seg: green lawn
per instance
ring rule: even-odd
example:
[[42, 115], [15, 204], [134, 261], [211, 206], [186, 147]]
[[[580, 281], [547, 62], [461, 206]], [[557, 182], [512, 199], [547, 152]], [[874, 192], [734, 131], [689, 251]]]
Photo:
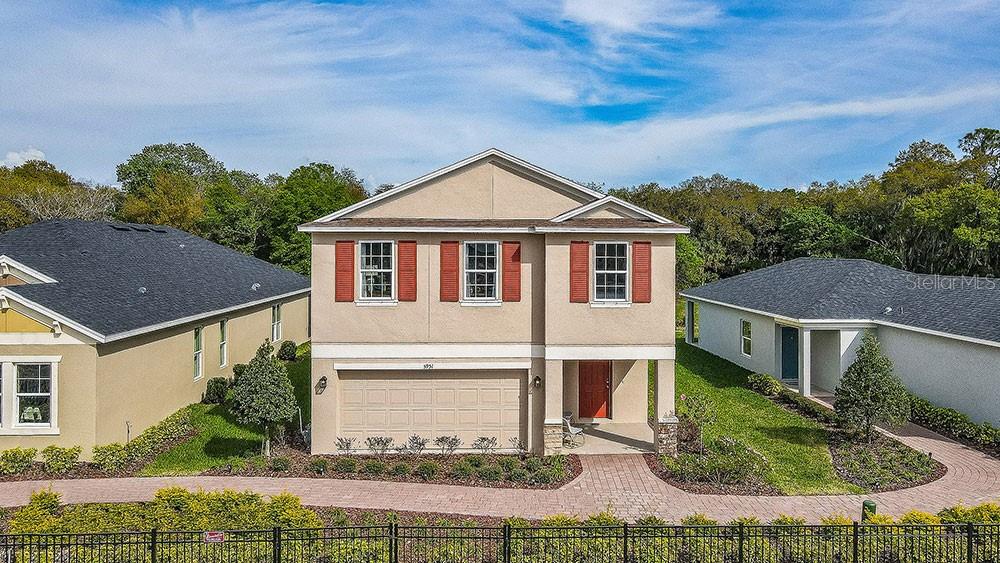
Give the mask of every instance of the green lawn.
[[676, 381], [678, 400], [682, 394], [705, 396], [712, 401], [717, 419], [706, 431], [706, 437], [725, 435], [741, 439], [767, 457], [772, 468], [768, 481], [786, 494], [813, 494], [858, 493], [863, 492], [857, 487], [839, 478], [834, 470], [827, 444], [828, 432], [819, 424], [782, 408], [767, 399], [744, 387], [748, 372], [741, 367], [687, 344], [680, 335], [677, 346]]
[[[199, 404], [194, 406], [192, 421], [197, 433], [193, 438], [157, 456], [140, 474], [147, 476], [195, 474], [226, 464], [233, 457], [242, 457], [259, 452], [262, 435], [259, 430], [239, 424], [224, 405], [209, 405]], [[298, 360], [287, 364], [289, 376], [295, 390], [296, 398], [302, 410], [304, 424], [310, 420], [310, 365], [309, 346], [305, 344], [299, 348]], [[298, 431], [298, 419], [289, 425], [289, 431]]]

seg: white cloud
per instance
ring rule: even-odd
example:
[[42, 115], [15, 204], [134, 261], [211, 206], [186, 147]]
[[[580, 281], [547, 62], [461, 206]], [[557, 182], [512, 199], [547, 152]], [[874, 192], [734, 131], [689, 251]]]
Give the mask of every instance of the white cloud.
[[31, 160], [45, 160], [45, 153], [35, 148], [30, 147], [20, 151], [13, 151], [7, 152], [4, 159], [0, 161], [0, 166], [15, 167]]
[[563, 15], [568, 20], [614, 32], [625, 33], [650, 34], [658, 33], [663, 28], [683, 28], [703, 26], [714, 23], [720, 15], [720, 9], [712, 4], [683, 0], [618, 0], [614, 2], [603, 0], [564, 0]]

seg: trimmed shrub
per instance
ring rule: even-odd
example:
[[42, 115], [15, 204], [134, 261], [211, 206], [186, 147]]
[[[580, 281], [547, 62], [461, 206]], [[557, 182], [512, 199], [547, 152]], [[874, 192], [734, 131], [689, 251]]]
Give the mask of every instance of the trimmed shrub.
[[272, 471], [281, 472], [288, 471], [291, 467], [291, 461], [288, 457], [281, 456], [275, 457], [270, 460], [270, 467]]
[[295, 361], [297, 357], [297, 348], [295, 342], [288, 340], [284, 340], [279, 346], [277, 354], [278, 359], [285, 361]]
[[414, 474], [426, 480], [434, 478], [440, 471], [441, 467], [437, 462], [429, 461], [419, 463], [414, 470]]
[[464, 460], [470, 465], [475, 468], [481, 467], [485, 464], [485, 460], [484, 456], [477, 454], [473, 454], [465, 457]]
[[988, 423], [978, 424], [974, 422], [966, 415], [954, 409], [936, 406], [925, 399], [911, 394], [909, 398], [910, 404], [910, 420], [919, 425], [960, 440], [968, 442], [995, 452], [1000, 452], [1000, 428], [995, 427]]
[[390, 474], [397, 476], [408, 475], [411, 471], [410, 465], [404, 462], [396, 462], [390, 469]]
[[507, 479], [512, 482], [527, 482], [530, 478], [530, 473], [525, 469], [518, 467], [511, 470], [508, 474]]
[[911, 510], [901, 516], [899, 522], [903, 524], [939, 525], [942, 522], [940, 517], [933, 514], [928, 513], [915, 510]]
[[325, 458], [318, 457], [314, 457], [309, 460], [308, 466], [309, 470], [316, 474], [323, 475], [327, 472], [329, 465], [329, 461]]
[[383, 461], [372, 459], [364, 462], [361, 472], [370, 475], [380, 475], [386, 472], [388, 466]]
[[505, 456], [500, 458], [496, 461], [504, 471], [509, 472], [516, 468], [520, 467], [521, 463], [519, 459], [515, 457]]
[[692, 526], [714, 526], [718, 525], [718, 521], [713, 519], [702, 513], [695, 513], [681, 519], [680, 523], [683, 525]]
[[704, 455], [683, 453], [674, 458], [662, 457], [663, 464], [673, 476], [683, 482], [711, 483], [717, 485], [728, 485], [763, 482], [769, 469], [769, 464], [766, 458], [743, 441], [728, 437], [722, 436], [709, 446]]
[[869, 514], [863, 522], [864, 524], [875, 525], [890, 525], [894, 524], [894, 519], [890, 515], [884, 514]]
[[224, 377], [213, 377], [207, 381], [206, 388], [203, 398], [203, 403], [210, 404], [223, 404], [226, 399], [227, 393], [229, 389], [229, 380]]
[[782, 392], [784, 388], [778, 380], [769, 374], [759, 373], [753, 373], [748, 376], [747, 385], [750, 389], [764, 396], [773, 397], [778, 395]]
[[475, 469], [466, 458], [455, 463], [451, 468], [450, 473], [453, 477], [460, 478], [468, 478], [474, 473]]
[[160, 451], [163, 446], [186, 436], [193, 431], [190, 408], [185, 407], [164, 419], [155, 425], [148, 428], [139, 435], [123, 446], [126, 454], [126, 464], [134, 463], [147, 459]]
[[95, 446], [92, 451], [92, 462], [97, 465], [100, 469], [108, 473], [117, 473], [123, 470], [127, 465], [129, 460], [125, 445], [118, 443], [111, 443], [105, 445]]
[[544, 460], [536, 457], [531, 457], [526, 459], [524, 465], [526, 469], [530, 472], [536, 472], [545, 466]]
[[54, 445], [50, 445], [42, 450], [41, 454], [46, 472], [53, 474], [63, 474], [67, 473], [77, 466], [82, 449], [80, 446], [62, 448]]
[[499, 465], [486, 465], [476, 470], [476, 477], [483, 481], [490, 482], [495, 482], [501, 480], [504, 474], [503, 470]]
[[757, 526], [761, 524], [760, 519], [755, 516], [743, 516], [732, 519], [727, 525], [732, 526], [737, 526], [741, 525], [748, 526]]
[[973, 507], [967, 507], [961, 504], [941, 511], [938, 515], [943, 523], [947, 524], [958, 523], [991, 524], [1000, 523], [1000, 505], [993, 503], [986, 503]]
[[339, 473], [355, 473], [357, 470], [357, 459], [350, 457], [339, 457], [334, 463], [334, 470]]
[[539, 524], [543, 527], [568, 527], [579, 526], [581, 522], [578, 517], [564, 514], [548, 515], [542, 519]]
[[37, 450], [33, 448], [26, 448], [16, 447], [0, 452], [0, 474], [8, 475], [22, 472], [27, 470], [34, 461], [37, 454]]
[[549, 484], [558, 480], [561, 477], [551, 468], [545, 467], [535, 472], [532, 476], [533, 481], [539, 484]]

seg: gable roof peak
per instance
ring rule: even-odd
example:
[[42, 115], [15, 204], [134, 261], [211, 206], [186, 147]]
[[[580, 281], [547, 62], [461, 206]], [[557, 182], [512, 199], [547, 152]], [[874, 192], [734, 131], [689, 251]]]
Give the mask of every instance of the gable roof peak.
[[344, 217], [380, 201], [385, 200], [454, 171], [489, 158], [494, 158], [542, 177], [564, 188], [569, 191], [577, 193], [592, 200], [597, 200], [608, 196], [529, 162], [497, 148], [492, 147], [485, 150], [406, 182], [384, 192], [371, 197], [320, 218], [314, 222], [321, 223]]

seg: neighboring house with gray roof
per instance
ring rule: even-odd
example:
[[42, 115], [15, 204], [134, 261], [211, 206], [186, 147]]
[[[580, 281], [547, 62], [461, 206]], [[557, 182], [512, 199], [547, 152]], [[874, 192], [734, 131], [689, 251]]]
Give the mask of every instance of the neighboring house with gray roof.
[[232, 375], [232, 365], [247, 362], [265, 339], [303, 341], [308, 339], [309, 279], [173, 228], [123, 223], [58, 220], [33, 224], [0, 234], [0, 448], [83, 445], [85, 457], [93, 445], [126, 440], [182, 407], [201, 399], [208, 378]]
[[853, 363], [863, 330], [875, 331], [887, 356], [893, 360], [896, 371], [909, 390], [936, 403], [963, 411], [976, 420], [1000, 423], [1000, 279], [927, 275], [912, 273], [865, 260], [849, 259], [800, 258], [687, 290], [680, 294], [686, 298], [686, 341], [753, 371], [773, 374], [806, 395], [834, 390], [845, 370]]

